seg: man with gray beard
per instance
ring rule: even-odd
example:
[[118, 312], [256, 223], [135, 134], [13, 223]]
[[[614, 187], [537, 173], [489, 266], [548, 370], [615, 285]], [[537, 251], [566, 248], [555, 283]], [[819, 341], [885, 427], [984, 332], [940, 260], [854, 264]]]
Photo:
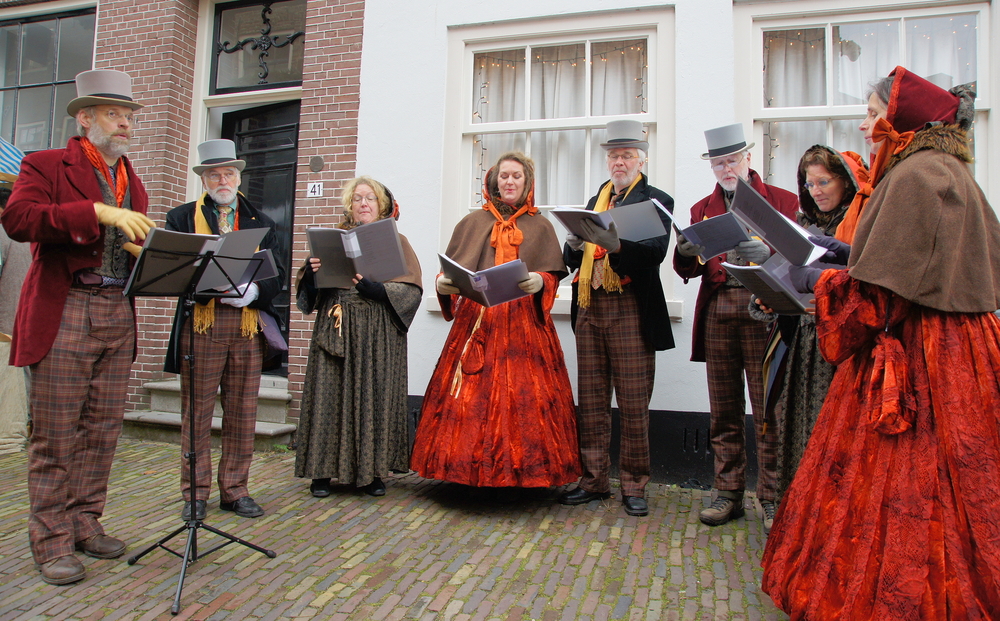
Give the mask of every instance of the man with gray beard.
[[[192, 352], [186, 330], [182, 331], [185, 320], [183, 307], [179, 306], [175, 317], [164, 371], [181, 374], [182, 411], [191, 415], [182, 417], [181, 437], [184, 454], [194, 449], [197, 455], [193, 486], [188, 459], [182, 462], [183, 520], [204, 520], [211, 486], [211, 427], [216, 395], [220, 387], [223, 408], [222, 451], [218, 472], [221, 509], [249, 518], [261, 517], [265, 512], [248, 493], [248, 479], [254, 444], [256, 415], [262, 363], [263, 336], [260, 329], [262, 312], [277, 315], [271, 301], [281, 292], [286, 275], [277, 253], [278, 242], [274, 222], [255, 207], [238, 191], [245, 162], [236, 158], [235, 144], [230, 140], [214, 139], [198, 145], [199, 163], [192, 170], [201, 177], [204, 191], [200, 199], [173, 208], [166, 216], [166, 230], [217, 235], [243, 229], [268, 228], [259, 248], [273, 250], [280, 277], [252, 283], [241, 298], [199, 297], [193, 311], [194, 341]], [[197, 361], [193, 409], [189, 404], [190, 367], [183, 357], [193, 352]], [[194, 424], [195, 448], [190, 447], [190, 433], [187, 427]]]
[[139, 248], [130, 242], [144, 239], [153, 223], [147, 216], [148, 196], [125, 154], [130, 145], [134, 111], [142, 107], [132, 99], [131, 78], [121, 71], [93, 70], [76, 76], [77, 97], [68, 104], [67, 113], [76, 119], [79, 135], [71, 138], [65, 148], [35, 152], [24, 157], [16, 185], [0, 220], [11, 240], [32, 243], [32, 261], [25, 278], [14, 323], [10, 364], [33, 367], [30, 394], [33, 428], [28, 447], [29, 537], [32, 553], [44, 581], [61, 586], [84, 579], [85, 567], [74, 555], [74, 549], [96, 558], [115, 558], [125, 553], [125, 541], [106, 535], [100, 522], [107, 496], [107, 482], [123, 420], [129, 377], [136, 344], [134, 306], [122, 292]]

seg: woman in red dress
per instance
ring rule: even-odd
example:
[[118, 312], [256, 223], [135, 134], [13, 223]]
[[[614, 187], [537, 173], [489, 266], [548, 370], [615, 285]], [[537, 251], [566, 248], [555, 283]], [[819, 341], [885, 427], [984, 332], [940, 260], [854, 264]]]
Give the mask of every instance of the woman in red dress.
[[869, 116], [861, 126], [875, 155], [867, 204], [860, 200], [843, 222], [856, 227], [845, 271], [799, 268], [792, 276], [802, 290], [816, 291], [817, 331], [823, 355], [838, 367], [805, 455], [779, 510], [765, 549], [763, 589], [794, 620], [1000, 620], [1000, 322], [993, 313], [1000, 305], [1000, 223], [970, 172], [969, 128], [975, 94], [961, 86], [947, 92], [900, 67], [875, 87], [869, 103]]
[[529, 278], [519, 285], [531, 295], [488, 308], [461, 296], [448, 278], [439, 275], [436, 285], [444, 318], [455, 321], [425, 394], [410, 467], [423, 477], [482, 487], [548, 487], [568, 484], [580, 476], [575, 409], [562, 349], [550, 314], [559, 281], [567, 275], [559, 242], [551, 224], [538, 211], [533, 202], [534, 163], [522, 153], [506, 153], [488, 173], [484, 191], [485, 207], [465, 217], [454, 230], [446, 255], [471, 271], [478, 271], [520, 258], [529, 270]]

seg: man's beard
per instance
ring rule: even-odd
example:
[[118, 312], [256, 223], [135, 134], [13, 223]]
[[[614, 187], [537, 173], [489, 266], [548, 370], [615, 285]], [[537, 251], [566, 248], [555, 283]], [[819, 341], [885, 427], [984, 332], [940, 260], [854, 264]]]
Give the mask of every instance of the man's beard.
[[126, 154], [128, 150], [130, 141], [130, 133], [128, 139], [123, 139], [120, 137], [107, 132], [96, 123], [93, 123], [89, 129], [87, 136], [88, 140], [105, 156], [116, 159]]
[[236, 189], [218, 187], [213, 190], [206, 190], [216, 205], [230, 205], [236, 197], [237, 192]]

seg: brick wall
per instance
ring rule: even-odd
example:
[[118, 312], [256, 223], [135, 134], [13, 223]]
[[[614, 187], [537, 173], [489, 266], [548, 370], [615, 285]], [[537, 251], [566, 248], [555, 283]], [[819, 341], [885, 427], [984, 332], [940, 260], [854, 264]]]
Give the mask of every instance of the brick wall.
[[[187, 142], [193, 104], [193, 83], [198, 0], [101, 0], [98, 10], [96, 68], [116, 68], [132, 74], [134, 96], [145, 105], [135, 135], [135, 147], [130, 155], [150, 195], [150, 217], [162, 224], [167, 209], [185, 201], [188, 155], [192, 147]], [[354, 176], [357, 135], [364, 0], [308, 0], [294, 224], [292, 279], [308, 253], [304, 230], [310, 226], [330, 226], [339, 222], [342, 210], [337, 207], [340, 183]], [[176, 304], [173, 300], [138, 298], [139, 350], [130, 385], [128, 410], [149, 408], [149, 399], [141, 385], [145, 382], [169, 377], [161, 372], [170, 326]], [[312, 322], [293, 308], [289, 336], [289, 387], [293, 395], [291, 417], [297, 419]], [[310, 199], [305, 196], [307, 182], [323, 181], [325, 197]], [[315, 155], [324, 158], [324, 168], [318, 172], [310, 170], [310, 161]], [[211, 22], [200, 27], [212, 28]]]
[[[309, 0], [308, 5], [300, 124], [292, 270], [293, 276], [309, 255], [304, 229], [314, 226], [332, 226], [340, 221], [339, 190], [341, 183], [355, 176], [364, 6], [364, 0]], [[298, 415], [313, 318], [304, 316], [294, 308], [291, 313], [289, 341], [289, 387], [293, 395], [291, 416]], [[321, 198], [307, 198], [305, 194], [308, 182], [323, 182], [325, 195]], [[323, 158], [325, 167], [318, 173], [310, 170], [310, 159], [316, 156]]]
[[[119, 69], [132, 75], [134, 97], [146, 107], [140, 110], [130, 157], [149, 194], [151, 219], [162, 224], [167, 209], [184, 201], [189, 147], [187, 143], [191, 115], [198, 0], [102, 0], [98, 6], [98, 12], [95, 68]], [[137, 298], [139, 348], [130, 384], [128, 409], [148, 409], [149, 399], [142, 387], [143, 382], [163, 378], [162, 367], [175, 301], [158, 298]]]

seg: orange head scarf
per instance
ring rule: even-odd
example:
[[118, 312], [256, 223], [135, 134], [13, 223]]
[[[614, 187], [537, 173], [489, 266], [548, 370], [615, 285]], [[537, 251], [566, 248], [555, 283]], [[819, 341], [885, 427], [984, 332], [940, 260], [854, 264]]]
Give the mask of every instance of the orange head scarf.
[[483, 209], [492, 213], [497, 220], [494, 224], [490, 239], [490, 244], [495, 250], [495, 265], [499, 265], [519, 258], [518, 248], [524, 240], [523, 232], [517, 227], [516, 220], [523, 215], [535, 216], [539, 211], [534, 203], [533, 171], [529, 171], [528, 166], [519, 159], [505, 157], [502, 155], [496, 166], [505, 161], [515, 161], [522, 165], [524, 169], [527, 194], [524, 201], [518, 209], [514, 204], [509, 206], [516, 208], [515, 213], [505, 220], [494, 205], [495, 198], [492, 194], [490, 186], [496, 167], [490, 169], [487, 174], [483, 189], [484, 204]]

